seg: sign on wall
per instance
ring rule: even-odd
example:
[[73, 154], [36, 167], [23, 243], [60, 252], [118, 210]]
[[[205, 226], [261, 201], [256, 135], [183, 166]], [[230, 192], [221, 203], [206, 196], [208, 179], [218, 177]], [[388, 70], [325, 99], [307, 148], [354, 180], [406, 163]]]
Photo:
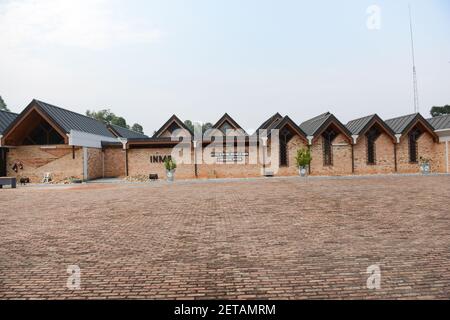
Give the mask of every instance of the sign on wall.
[[245, 161], [245, 157], [248, 157], [249, 154], [246, 152], [236, 152], [214, 153], [215, 152], [211, 153], [211, 157], [216, 158], [216, 162], [219, 163], [227, 163], [231, 162], [234, 163], [238, 162], [239, 163]]
[[150, 158], [150, 163], [164, 163], [167, 159], [171, 159], [171, 156], [169, 155], [151, 155]]

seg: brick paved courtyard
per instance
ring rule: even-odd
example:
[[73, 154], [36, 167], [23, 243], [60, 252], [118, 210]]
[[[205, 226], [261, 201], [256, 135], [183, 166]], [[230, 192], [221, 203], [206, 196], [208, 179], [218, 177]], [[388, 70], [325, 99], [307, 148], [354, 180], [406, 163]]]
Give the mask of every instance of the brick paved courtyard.
[[[211, 182], [154, 183], [149, 185], [131, 184], [92, 184], [75, 187], [27, 187], [14, 190], [0, 190], [0, 298], [226, 298], [279, 298], [283, 299], [324, 298], [450, 298], [450, 176], [420, 177], [403, 176], [347, 179], [313, 179], [306, 181], [296, 178], [287, 179]], [[367, 267], [375, 264], [381, 267], [381, 290], [366, 289]], [[81, 267], [81, 290], [72, 291], [66, 287], [69, 264]]]

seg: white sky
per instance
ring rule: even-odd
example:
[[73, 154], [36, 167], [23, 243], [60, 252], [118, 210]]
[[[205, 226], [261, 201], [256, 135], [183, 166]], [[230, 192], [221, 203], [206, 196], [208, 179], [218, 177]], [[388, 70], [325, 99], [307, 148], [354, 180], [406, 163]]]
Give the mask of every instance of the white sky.
[[[344, 122], [365, 115], [376, 113], [385, 118], [413, 112], [411, 63], [407, 1], [380, 1], [348, 0], [344, 1], [194, 0], [147, 1], [143, 0], [0, 0], [0, 94], [12, 110], [19, 112], [34, 98], [82, 113], [87, 109], [109, 108], [117, 114], [125, 117], [130, 124], [137, 122], [142, 124], [147, 134], [152, 134], [174, 113], [183, 119], [214, 122], [227, 112], [246, 129], [256, 128], [267, 118], [276, 112], [288, 115], [298, 123], [325, 111], [331, 111]], [[450, 104], [450, 4], [444, 0], [425, 1], [411, 0], [416, 31], [416, 53], [422, 114], [427, 115], [431, 106]], [[367, 29], [367, 8], [374, 3], [381, 9], [380, 29], [372, 30]]]

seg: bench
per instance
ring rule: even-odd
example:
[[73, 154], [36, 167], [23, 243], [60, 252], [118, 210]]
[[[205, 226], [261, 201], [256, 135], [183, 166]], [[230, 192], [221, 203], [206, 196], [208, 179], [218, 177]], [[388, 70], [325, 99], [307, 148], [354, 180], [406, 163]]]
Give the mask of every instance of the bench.
[[0, 189], [4, 187], [2, 186], [10, 185], [14, 190], [16, 187], [16, 182], [17, 182], [16, 178], [12, 177], [0, 177]]

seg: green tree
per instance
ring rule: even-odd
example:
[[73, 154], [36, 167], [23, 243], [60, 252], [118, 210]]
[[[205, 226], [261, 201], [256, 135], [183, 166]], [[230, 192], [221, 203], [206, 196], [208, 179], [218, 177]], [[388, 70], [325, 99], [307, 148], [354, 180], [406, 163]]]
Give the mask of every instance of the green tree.
[[436, 117], [438, 116], [450, 114], [450, 105], [447, 105], [443, 106], [433, 106], [430, 112], [430, 114], [433, 116], [431, 117]]
[[[107, 124], [111, 124], [119, 126], [128, 129], [130, 129], [130, 127], [127, 123], [125, 119], [125, 118], [116, 115], [109, 109], [104, 109], [97, 111], [93, 111], [87, 110], [86, 113], [87, 116], [103, 122]], [[136, 132], [143, 133], [143, 129], [142, 126], [137, 123], [133, 125], [133, 128], [137, 129]]]
[[[184, 124], [188, 127], [191, 132], [193, 132], [195, 131], [195, 127], [194, 123], [190, 120], [186, 120], [185, 122], [184, 120]], [[208, 122], [206, 123], [202, 123], [202, 133], [205, 133], [207, 130], [212, 128], [213, 126], [214, 125]]]
[[0, 110], [5, 111], [10, 111], [2, 97], [0, 95]]
[[125, 119], [122, 117], [116, 117], [116, 116], [112, 118], [110, 123], [114, 125], [120, 126], [120, 127], [129, 129], [129, 125], [127, 124]]
[[138, 133], [144, 134], [143, 128], [140, 124], [136, 123], [131, 127], [131, 131], [132, 130]]

